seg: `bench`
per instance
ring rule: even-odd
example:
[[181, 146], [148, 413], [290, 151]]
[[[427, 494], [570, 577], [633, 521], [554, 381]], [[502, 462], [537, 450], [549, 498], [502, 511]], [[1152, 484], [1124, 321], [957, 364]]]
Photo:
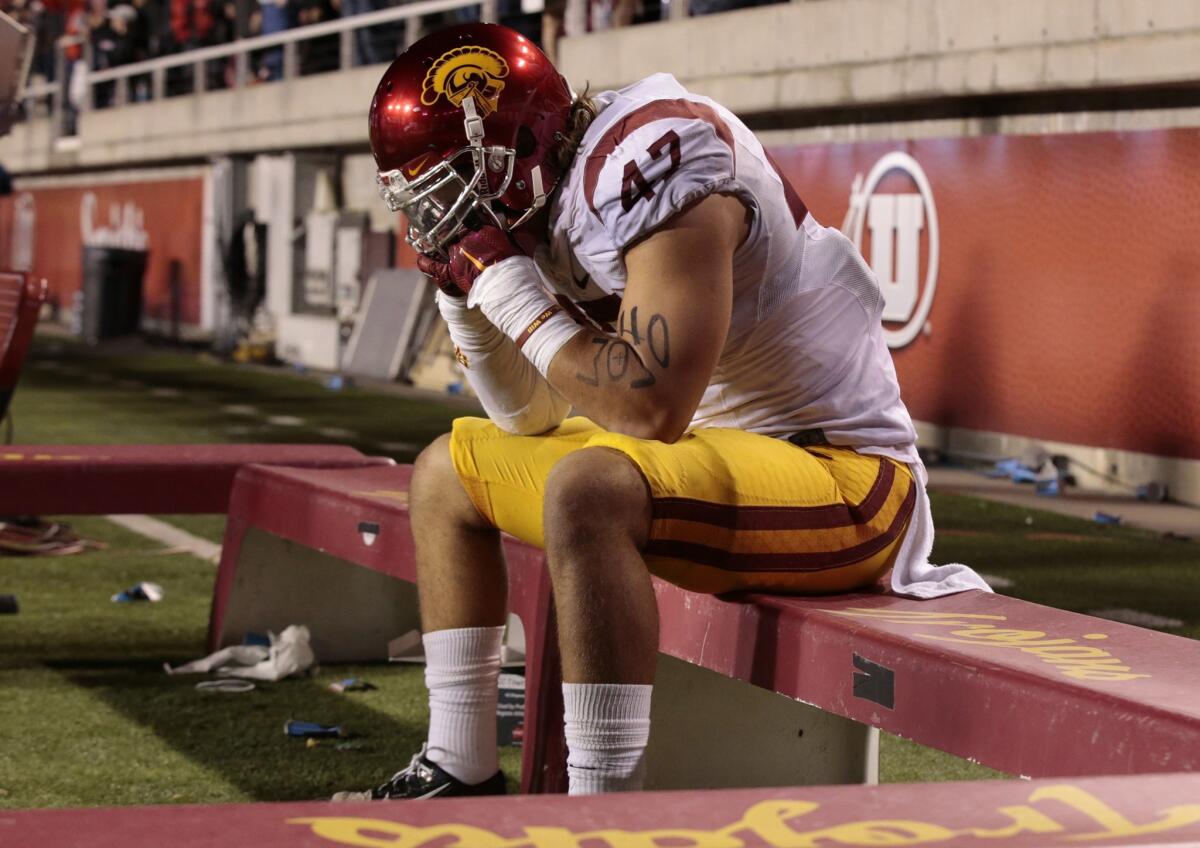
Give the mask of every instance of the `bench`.
[[333, 468], [393, 465], [391, 458], [366, 457], [351, 447], [330, 445], [244, 444], [182, 444], [174, 445], [11, 445], [0, 448], [0, 515], [93, 514], [225, 514], [234, 477], [239, 468], [250, 463], [316, 468]]
[[21, 273], [0, 272], [0, 422], [5, 419], [30, 346], [41, 307], [47, 297], [47, 282], [43, 279], [31, 279]]
[[[754, 595], [731, 599], [695, 594], [655, 580], [661, 623], [660, 652], [647, 785], [666, 789], [754, 779], [759, 786], [871, 780], [873, 736], [866, 728], [878, 728], [1012, 774], [1034, 777], [1200, 770], [1200, 642], [976, 591], [927, 601], [868, 593], [809, 598]], [[365, 624], [355, 632], [338, 631], [316, 650], [321, 660], [383, 658], [385, 641], [416, 624], [412, 544], [408, 524], [406, 467], [327, 471], [247, 466], [236, 476], [210, 627], [211, 649], [240, 641], [244, 631], [306, 622], [318, 638], [323, 626], [350, 618]], [[565, 788], [558, 663], [548, 581], [540, 550], [506, 538], [514, 611], [524, 622], [529, 659], [522, 787], [527, 793]]]
[[874, 787], [827, 786], [575, 797], [433, 799], [416, 803], [333, 804], [326, 802], [169, 806], [0, 811], [0, 831], [26, 845], [53, 848], [81, 845], [80, 833], [93, 848], [206, 848], [215, 844], [277, 848], [355, 846], [441, 846], [445, 848], [587, 846], [614, 848], [659, 845], [787, 846], [846, 845], [965, 846], [1132, 845], [1193, 846], [1200, 842], [1200, 774], [1175, 774], [1053, 780], [891, 785]]

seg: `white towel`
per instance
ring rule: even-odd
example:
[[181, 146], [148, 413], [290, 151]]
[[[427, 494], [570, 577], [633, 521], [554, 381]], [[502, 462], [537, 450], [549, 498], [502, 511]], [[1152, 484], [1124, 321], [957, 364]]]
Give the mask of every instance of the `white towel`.
[[956, 563], [936, 565], [929, 562], [934, 538], [934, 528], [930, 503], [926, 488], [929, 476], [920, 461], [908, 463], [918, 488], [917, 498], [914, 511], [892, 573], [891, 586], [894, 592], [901, 595], [925, 599], [976, 589], [988, 592], [993, 591], [979, 574], [966, 565]]

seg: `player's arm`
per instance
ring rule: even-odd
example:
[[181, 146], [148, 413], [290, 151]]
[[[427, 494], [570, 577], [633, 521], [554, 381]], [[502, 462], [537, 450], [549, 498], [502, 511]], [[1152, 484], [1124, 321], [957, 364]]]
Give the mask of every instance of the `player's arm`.
[[519, 435], [535, 435], [554, 428], [565, 418], [570, 406], [517, 348], [513, 341], [502, 333], [476, 308], [467, 307], [466, 298], [439, 291], [437, 298], [439, 310], [446, 322], [460, 362], [464, 367], [466, 378], [491, 421], [503, 430]]
[[578, 410], [606, 429], [638, 437], [673, 442], [681, 436], [691, 420], [707, 386], [724, 345], [731, 313], [733, 256], [746, 226], [745, 208], [738, 199], [725, 195], [710, 195], [674, 217], [626, 251], [627, 284], [615, 335], [589, 331], [576, 334], [554, 356], [547, 375], [552, 386]]

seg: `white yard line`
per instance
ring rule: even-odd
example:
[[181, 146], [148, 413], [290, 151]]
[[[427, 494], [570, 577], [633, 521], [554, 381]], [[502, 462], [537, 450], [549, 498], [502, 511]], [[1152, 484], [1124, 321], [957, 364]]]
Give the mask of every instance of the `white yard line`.
[[357, 438], [358, 434], [354, 431], [345, 428], [333, 427], [320, 427], [315, 431], [320, 435], [329, 438], [346, 439]]
[[268, 423], [278, 426], [292, 427], [296, 427], [304, 425], [304, 419], [296, 416], [282, 415], [271, 416], [266, 419]]
[[221, 551], [220, 545], [194, 535], [175, 526], [146, 515], [110, 515], [106, 517], [114, 523], [143, 536], [159, 542], [169, 548], [187, 551], [198, 558], [214, 564], [219, 562]]
[[1147, 628], [1172, 628], [1181, 627], [1184, 623], [1183, 621], [1142, 611], [1124, 608], [1115, 608], [1113, 609], [1091, 610], [1089, 614], [1097, 617]]
[[418, 452], [426, 446], [420, 443], [404, 442], [378, 442], [375, 447], [390, 453], [397, 453]]
[[1003, 589], [1010, 588], [1015, 585], [1015, 580], [997, 575], [985, 574], [979, 574], [993, 589]]

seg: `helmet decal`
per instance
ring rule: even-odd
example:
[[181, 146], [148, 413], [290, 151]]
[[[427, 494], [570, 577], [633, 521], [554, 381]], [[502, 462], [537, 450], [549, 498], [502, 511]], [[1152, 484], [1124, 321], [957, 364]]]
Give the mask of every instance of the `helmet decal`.
[[423, 81], [421, 100], [424, 105], [431, 106], [443, 95], [456, 106], [461, 106], [464, 99], [472, 97], [482, 117], [486, 117], [496, 111], [500, 94], [506, 84], [501, 80], [509, 74], [508, 64], [501, 55], [494, 51], [480, 46], [465, 46], [450, 50], [440, 56], [430, 68]]

